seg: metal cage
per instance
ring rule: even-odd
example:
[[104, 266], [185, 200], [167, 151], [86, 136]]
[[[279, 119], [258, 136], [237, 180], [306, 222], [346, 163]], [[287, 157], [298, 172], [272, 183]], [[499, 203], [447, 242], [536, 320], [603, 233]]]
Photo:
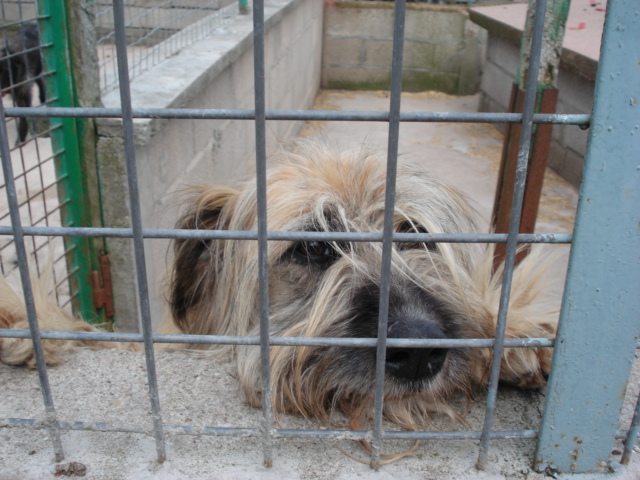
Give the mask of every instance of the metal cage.
[[[22, 284], [29, 317], [30, 330], [0, 330], [0, 336], [33, 339], [46, 413], [44, 422], [31, 419], [3, 419], [0, 425], [48, 429], [57, 461], [64, 459], [60, 436], [62, 430], [122, 431], [104, 424], [68, 423], [57, 419], [43, 355], [41, 339], [74, 339], [144, 343], [153, 429], [133, 427], [125, 431], [154, 434], [158, 461], [164, 461], [166, 432], [203, 435], [250, 435], [262, 438], [265, 465], [272, 464], [273, 439], [280, 437], [337, 437], [369, 440], [372, 446], [371, 466], [380, 465], [380, 444], [383, 439], [480, 439], [478, 467], [486, 465], [490, 440], [510, 438], [539, 438], [535, 463], [541, 470], [548, 466], [563, 472], [589, 472], [601, 470], [601, 462], [607, 462], [615, 437], [627, 438], [621, 461], [626, 462], [637, 437], [639, 418], [638, 407], [629, 432], [616, 431], [624, 391], [637, 345], [640, 273], [638, 266], [640, 210], [637, 199], [640, 183], [637, 90], [640, 80], [637, 52], [640, 13], [636, 0], [613, 0], [609, 1], [593, 115], [535, 114], [536, 78], [539, 65], [546, 0], [537, 1], [524, 113], [492, 113], [402, 112], [400, 103], [405, 1], [395, 1], [393, 64], [389, 112], [282, 111], [265, 110], [264, 35], [263, 0], [253, 1], [255, 108], [250, 110], [180, 109], [133, 109], [131, 105], [123, 0], [112, 1], [122, 109], [90, 108], [0, 109], [0, 147], [12, 226], [0, 228], [0, 235], [11, 235], [15, 240]], [[267, 231], [265, 121], [269, 119], [388, 121], [389, 133], [384, 230], [378, 234]], [[400, 122], [502, 122], [522, 124], [515, 193], [508, 234], [394, 234], [392, 226], [399, 129]], [[256, 232], [145, 229], [141, 222], [133, 133], [134, 117], [233, 119], [255, 122], [259, 224]], [[122, 118], [128, 170], [132, 229], [22, 226], [4, 119], [8, 117], [39, 116], [72, 118], [107, 117]], [[269, 240], [315, 239], [357, 242], [382, 242], [383, 252], [378, 339], [270, 337], [266, 253]], [[485, 340], [386, 339], [392, 243], [398, 241], [506, 243], [506, 257], [496, 339]], [[259, 243], [260, 337], [238, 337], [152, 334], [143, 242], [144, 238], [224, 238], [254, 240]], [[30, 286], [26, 239], [42, 236], [133, 238], [143, 327], [142, 334], [52, 332], [39, 330]], [[385, 431], [382, 416], [385, 352], [388, 346], [494, 348], [484, 427], [481, 431]], [[269, 347], [273, 345], [376, 346], [377, 354], [374, 420], [372, 430], [290, 430], [275, 428], [271, 405]], [[261, 428], [198, 428], [163, 424], [153, 347], [154, 343], [256, 344], [261, 346], [263, 403]], [[532, 127], [541, 123], [578, 125], [591, 128], [575, 234], [518, 234]], [[503, 339], [517, 243], [572, 243], [570, 264], [557, 339]], [[499, 431], [493, 428], [501, 355], [504, 347], [556, 347], [544, 417], [539, 430]], [[603, 353], [594, 362], [593, 353], [596, 348]]]

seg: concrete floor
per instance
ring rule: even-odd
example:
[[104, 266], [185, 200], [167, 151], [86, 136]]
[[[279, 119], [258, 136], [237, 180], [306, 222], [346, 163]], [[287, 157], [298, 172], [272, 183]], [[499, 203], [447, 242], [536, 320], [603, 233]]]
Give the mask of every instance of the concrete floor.
[[[66, 462], [77, 461], [87, 466], [89, 479], [343, 479], [517, 479], [540, 480], [548, 478], [531, 470], [531, 461], [535, 446], [534, 440], [505, 440], [492, 442], [487, 471], [476, 471], [477, 441], [424, 441], [414, 455], [383, 467], [378, 473], [344, 454], [366, 461], [366, 455], [353, 440], [276, 440], [272, 469], [263, 468], [260, 442], [250, 438], [167, 435], [168, 460], [162, 465], [156, 464], [153, 438], [138, 434], [72, 431], [63, 435]], [[70, 355], [62, 365], [50, 369], [51, 383], [59, 419], [68, 421], [107, 422], [115, 426], [150, 425], [144, 362], [141, 353], [83, 350]], [[232, 365], [217, 357], [159, 352], [157, 356], [163, 423], [171, 425], [258, 427], [261, 412], [243, 404]], [[400, 136], [401, 158], [425, 163], [436, 176], [466, 192], [488, 226], [501, 147], [501, 136], [491, 125], [443, 124], [402, 124]], [[51, 446], [45, 431], [0, 428], [0, 480], [52, 478], [55, 467]], [[0, 417], [40, 418], [44, 412], [36, 372], [0, 364]], [[577, 192], [551, 172], [547, 172], [538, 232], [571, 232]], [[504, 388], [499, 393], [495, 429], [538, 428], [546, 392], [526, 392]], [[363, 142], [386, 149], [387, 125], [383, 123], [333, 122], [308, 124], [303, 135], [323, 134], [339, 144], [350, 145]], [[385, 93], [321, 92], [315, 108], [351, 110], [387, 110], [389, 99]], [[478, 97], [451, 97], [437, 93], [405, 94], [402, 100], [402, 110], [441, 111], [476, 111]], [[484, 396], [480, 393], [464, 417], [472, 429], [481, 429], [485, 404]], [[629, 424], [640, 373], [636, 371], [628, 393], [621, 428]], [[640, 479], [640, 462], [636, 453], [630, 466], [607, 478]], [[279, 419], [282, 428], [314, 428], [300, 417], [284, 416]], [[551, 288], [559, 299], [565, 267], [560, 264]], [[403, 452], [412, 445], [390, 441], [384, 445], [384, 452]], [[464, 402], [459, 398], [453, 402], [463, 410]], [[562, 478], [600, 478], [594, 475]]]

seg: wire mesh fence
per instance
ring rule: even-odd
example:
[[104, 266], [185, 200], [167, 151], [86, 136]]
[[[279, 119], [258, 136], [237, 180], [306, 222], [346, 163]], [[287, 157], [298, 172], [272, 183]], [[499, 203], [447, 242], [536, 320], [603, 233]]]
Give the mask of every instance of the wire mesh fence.
[[[213, 29], [221, 27], [227, 19], [237, 14], [239, 10], [238, 0], [166, 0], [144, 1], [132, 0], [125, 3], [125, 29], [127, 41], [127, 50], [130, 79], [134, 78], [169, 57], [175, 54], [181, 49], [207, 36]], [[113, 6], [110, 2], [98, 1], [94, 3], [100, 74], [100, 86], [103, 93], [118, 86]]]
[[[20, 216], [24, 224], [39, 227], [55, 227], [61, 225], [60, 211], [63, 206], [59, 200], [57, 190], [60, 180], [56, 167], [58, 153], [53, 151], [50, 138], [55, 127], [51, 127], [47, 118], [22, 118], [8, 118], [7, 123], [9, 152], [14, 171]], [[35, 2], [2, 2], [2, 24], [0, 36], [0, 78], [3, 107], [44, 107], [52, 102], [47, 96], [45, 79], [53, 73], [44, 67], [43, 52], [49, 47], [41, 42], [38, 23], [40, 19]], [[69, 306], [70, 300], [65, 259], [66, 248], [62, 238], [56, 237], [28, 238], [26, 249], [37, 274], [42, 274], [48, 264], [53, 262], [53, 271], [58, 299], [62, 305]], [[15, 244], [11, 237], [1, 236], [0, 241], [0, 273], [8, 278], [17, 277], [18, 268]], [[0, 204], [0, 225], [10, 225], [10, 215], [7, 204], [3, 200]], [[4, 198], [7, 185], [5, 178], [0, 176], [0, 193]]]
[[[251, 110], [132, 109], [129, 81], [131, 68], [128, 63], [126, 10], [122, 0], [113, 2], [114, 32], [121, 102], [121, 109], [77, 109], [49, 108], [44, 116], [75, 117], [116, 117], [122, 119], [129, 185], [132, 229], [66, 227], [43, 228], [22, 219], [17, 181], [23, 179], [25, 167], [17, 169], [10, 159], [8, 129], [0, 127], [0, 138], [8, 206], [10, 225], [0, 228], [0, 234], [14, 237], [31, 330], [0, 330], [2, 337], [33, 339], [47, 415], [44, 422], [27, 419], [5, 419], [6, 425], [47, 428], [51, 435], [57, 460], [64, 458], [59, 431], [78, 429], [117, 431], [121, 430], [87, 422], [64, 422], [57, 420], [41, 346], [41, 338], [141, 342], [144, 346], [153, 428], [131, 427], [125, 431], [152, 434], [155, 438], [158, 461], [166, 459], [165, 436], [168, 432], [194, 434], [190, 426], [164, 424], [158, 393], [153, 343], [170, 343], [259, 345], [261, 353], [263, 413], [261, 426], [254, 428], [202, 427], [197, 435], [218, 435], [255, 436], [261, 438], [265, 464], [272, 464], [274, 439], [281, 437], [327, 437], [345, 435], [345, 430], [333, 429], [290, 430], [277, 428], [272, 412], [269, 349], [275, 345], [377, 347], [376, 383], [373, 425], [370, 430], [348, 431], [349, 438], [368, 440], [372, 444], [371, 465], [380, 465], [380, 446], [383, 439], [451, 439], [472, 438], [480, 440], [478, 464], [481, 468], [487, 464], [490, 441], [494, 439], [535, 438], [541, 434], [539, 429], [504, 431], [493, 428], [501, 357], [504, 348], [553, 347], [555, 340], [546, 338], [505, 339], [504, 334], [516, 252], [519, 243], [568, 243], [576, 241], [571, 234], [523, 235], [518, 233], [531, 132], [535, 123], [564, 123], [587, 126], [592, 117], [584, 115], [535, 115], [536, 83], [546, 2], [538, 0], [524, 112], [520, 114], [461, 114], [430, 112], [412, 113], [402, 112], [400, 103], [405, 2], [397, 1], [395, 5], [393, 70], [389, 112], [269, 111], [265, 109], [263, 1], [255, 1], [253, 8], [254, 30], [255, 108]], [[380, 233], [363, 235], [344, 232], [273, 232], [266, 229], [266, 119], [301, 119], [387, 121], [389, 126], [389, 136], [384, 230]], [[394, 195], [399, 126], [404, 121], [471, 122], [480, 121], [522, 123], [518, 174], [509, 234], [414, 234], [409, 238], [393, 232]], [[255, 122], [257, 195], [259, 220], [257, 231], [164, 230], [143, 228], [140, 216], [140, 201], [133, 133], [133, 120], [150, 116], [168, 118], [227, 118]], [[507, 247], [496, 339], [387, 339], [391, 254], [393, 241], [450, 242], [503, 242]], [[382, 243], [382, 279], [378, 334], [376, 339], [277, 337], [269, 335], [269, 305], [267, 251], [270, 240], [310, 240]], [[209, 335], [161, 335], [152, 333], [149, 309], [144, 246], [144, 238], [242, 239], [259, 242], [260, 335], [248, 337]], [[143, 330], [140, 334], [106, 333], [41, 332], [38, 327], [28, 279], [28, 241], [44, 236], [118, 236], [131, 238], [135, 246], [136, 266]], [[448, 348], [493, 348], [493, 359], [484, 426], [480, 431], [435, 432], [426, 430], [411, 432], [388, 431], [382, 426], [386, 348], [402, 346]], [[617, 437], [627, 437], [627, 445], [632, 445], [637, 435], [638, 418], [636, 414], [630, 432], [616, 432]], [[8, 109], [7, 114], [17, 116], [40, 114], [31, 110]], [[630, 454], [628, 448], [623, 455], [623, 462]]]

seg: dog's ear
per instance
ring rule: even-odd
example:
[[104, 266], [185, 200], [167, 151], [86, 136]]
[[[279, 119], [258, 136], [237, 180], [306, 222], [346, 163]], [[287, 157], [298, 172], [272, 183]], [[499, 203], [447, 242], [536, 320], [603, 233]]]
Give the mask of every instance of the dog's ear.
[[[170, 289], [170, 302], [174, 323], [184, 333], [211, 333], [192, 331], [198, 320], [192, 316], [197, 316], [206, 297], [211, 297], [215, 288], [216, 266], [216, 257], [220, 255], [221, 240], [189, 239], [176, 239], [174, 246], [174, 257]], [[187, 202], [187, 209], [175, 226], [179, 229], [220, 230], [228, 228], [228, 210], [233, 208], [238, 191], [228, 187], [201, 186], [192, 189], [193, 196]]]

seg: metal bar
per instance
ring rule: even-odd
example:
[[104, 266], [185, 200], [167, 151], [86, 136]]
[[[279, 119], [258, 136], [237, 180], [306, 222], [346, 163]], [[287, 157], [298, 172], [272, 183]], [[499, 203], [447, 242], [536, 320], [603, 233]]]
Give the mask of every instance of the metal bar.
[[[182, 435], [214, 436], [257, 437], [262, 436], [259, 428], [210, 427], [204, 426], [163, 425], [163, 432]], [[330, 438], [348, 440], [355, 440], [366, 439], [370, 435], [369, 431], [356, 430], [322, 429], [273, 429], [274, 438]], [[382, 437], [384, 439], [395, 440], [458, 440], [477, 439], [481, 437], [482, 431], [384, 431]], [[152, 435], [152, 430], [139, 426], [130, 425], [115, 427], [107, 423], [95, 422], [79, 422], [60, 422], [60, 428], [64, 430], [73, 430], [111, 432], [134, 433]], [[36, 430], [46, 428], [40, 420], [13, 418], [0, 419], [0, 428], [31, 428]], [[532, 439], [538, 437], [538, 430], [505, 430], [491, 432], [492, 439]]]
[[393, 235], [399, 134], [402, 85], [402, 69], [406, 0], [396, 0], [394, 10], [394, 25], [391, 76], [387, 162], [385, 192], [381, 276], [378, 323], [378, 341], [376, 351], [376, 367], [373, 421], [373, 436], [371, 444], [371, 467], [377, 470], [380, 465], [380, 456], [382, 433], [382, 424], [384, 409], [384, 382], [386, 370], [386, 346], [388, 323], [392, 249], [393, 245]]
[[[377, 339], [373, 338], [338, 337], [275, 337], [271, 336], [269, 344], [275, 346], [351, 347], [369, 348], [377, 346]], [[212, 345], [260, 345], [260, 336], [193, 335], [183, 334], [152, 334], [153, 343], [207, 344]], [[391, 348], [490, 348], [494, 346], [496, 339], [399, 339], [393, 338], [387, 340], [387, 346]], [[41, 330], [40, 334], [42, 339], [63, 340], [74, 340], [90, 342], [100, 341], [109, 342], [143, 342], [144, 338], [143, 334], [137, 333], [87, 332]], [[513, 348], [526, 348], [553, 347], [556, 339], [540, 337], [542, 338], [521, 338], [505, 339], [504, 347]], [[30, 331], [25, 329], [0, 329], [0, 338], [30, 338]]]
[[29, 272], [28, 257], [25, 246], [16, 188], [14, 179], [3, 107], [0, 103], [0, 152], [4, 179], [14, 241], [28, 321], [43, 399], [45, 407], [45, 420], [53, 445], [55, 458], [58, 463], [64, 459], [64, 455], [61, 443], [59, 428], [50, 387], [35, 307]]
[[[524, 195], [522, 213], [519, 231], [523, 233], [534, 233], [551, 140], [553, 125], [537, 125], [533, 131], [531, 157], [528, 166]], [[501, 233], [508, 231], [510, 214], [512, 203], [518, 152], [518, 141], [521, 131], [520, 124], [508, 124], [506, 130], [504, 140], [492, 217], [493, 231]], [[558, 89], [539, 89], [536, 109], [546, 113], [551, 113], [555, 112], [558, 97]], [[517, 112], [523, 111], [524, 93], [514, 82], [510, 110]], [[497, 245], [493, 256], [495, 269], [504, 261], [505, 245]], [[517, 264], [529, 253], [529, 248], [519, 249], [516, 258]]]
[[523, 112], [523, 121], [521, 131], [513, 199], [505, 257], [505, 261], [495, 338], [497, 342], [494, 346], [487, 396], [487, 402], [484, 423], [477, 464], [477, 469], [485, 470], [489, 450], [490, 432], [492, 428], [496, 405], [498, 384], [501, 364], [512, 280], [515, 263], [517, 240], [521, 219], [527, 170], [532, 134], [532, 121], [537, 93], [537, 76], [540, 64], [540, 60], [546, 4], [546, 0], [537, 0], [532, 38], [529, 71], [528, 71]]
[[620, 463], [624, 465], [628, 464], [638, 438], [638, 434], [640, 430], [640, 395], [639, 395], [636, 402], [636, 406], [630, 427], [629, 431], [625, 440], [625, 444], [623, 453], [621, 459]]
[[133, 126], [133, 119], [131, 115], [131, 96], [128, 72], [126, 48], [126, 39], [123, 0], [113, 0], [113, 7], [117, 55], [118, 74], [119, 78], [124, 142], [127, 170], [128, 183], [136, 269], [144, 342], [145, 357], [147, 370], [148, 383], [158, 463], [162, 463], [166, 458], [166, 453], [163, 433], [154, 355], [147, 280], [141, 216]]
[[[400, 122], [479, 123], [521, 123], [523, 116], [519, 113], [445, 112], [400, 112]], [[371, 121], [380, 122], [390, 121], [388, 112], [370, 111], [298, 110], [265, 110], [265, 120]], [[202, 119], [222, 119], [255, 120], [255, 109], [219, 109], [137, 108], [132, 110], [133, 118]], [[36, 107], [12, 107], [6, 109], [6, 117], [40, 117], [63, 118], [67, 117], [86, 118], [122, 118], [122, 110], [118, 108], [95, 108], [81, 107], [75, 108], [49, 107], [45, 109]], [[590, 114], [534, 114], [533, 119], [534, 123], [569, 124], [589, 126]]]
[[[480, 439], [482, 431], [382, 431], [382, 439], [387, 440], [442, 440], [465, 439]], [[278, 437], [289, 438], [323, 438], [366, 439], [370, 432], [366, 431], [334, 430], [294, 430], [276, 429], [274, 434]], [[524, 439], [537, 438], [538, 434], [537, 430], [516, 430], [512, 431], [492, 431], [491, 434], [492, 439]]]
[[[40, 338], [67, 338], [145, 342], [145, 347], [154, 343], [195, 343], [261, 345], [263, 374], [263, 401], [266, 396], [269, 407], [263, 406], [263, 426], [258, 429], [240, 429], [160, 425], [163, 432], [180, 433], [194, 435], [224, 435], [261, 436], [265, 443], [265, 464], [271, 464], [271, 440], [276, 437], [315, 437], [368, 438], [369, 431], [354, 432], [337, 430], [288, 430], [271, 428], [270, 391], [264, 389], [265, 378], [269, 388], [268, 361], [268, 345], [299, 345], [377, 347], [383, 358], [385, 339], [346, 339], [282, 337], [269, 337], [268, 328], [266, 250], [268, 240], [297, 240], [307, 238], [383, 242], [383, 251], [390, 251], [392, 241], [506, 242], [510, 246], [530, 239], [530, 243], [570, 243], [572, 235], [514, 235], [494, 235], [490, 234], [464, 235], [394, 234], [389, 232], [386, 215], [394, 209], [385, 208], [385, 228], [383, 233], [359, 234], [336, 232], [269, 232], [267, 228], [266, 207], [266, 193], [261, 190], [260, 183], [264, 178], [264, 153], [259, 141], [264, 138], [264, 123], [266, 119], [275, 120], [305, 119], [385, 121], [390, 122], [389, 163], [392, 158], [392, 127], [399, 122], [456, 122], [545, 123], [589, 125], [590, 115], [532, 115], [528, 118], [518, 114], [465, 114], [438, 112], [399, 113], [400, 97], [397, 98], [397, 117], [392, 115], [394, 102], [393, 91], [390, 112], [339, 112], [267, 111], [264, 104], [264, 63], [261, 76], [256, 69], [256, 110], [134, 109], [125, 109], [50, 109], [33, 114], [25, 108], [7, 109], [15, 116], [53, 116], [57, 110], [61, 117], [104, 117], [96, 111], [109, 112], [115, 118], [122, 118], [125, 124], [133, 118], [231, 118], [251, 120], [256, 119], [256, 131], [259, 202], [259, 231], [251, 232], [143, 229], [140, 221], [130, 229], [51, 228], [23, 227], [21, 235], [39, 235], [100, 236], [129, 237], [142, 246], [142, 238], [224, 238], [257, 239], [261, 247], [260, 268], [261, 335], [256, 337], [152, 335], [145, 330], [144, 334], [120, 334], [77, 332], [40, 332]], [[380, 419], [379, 430], [374, 424], [374, 448], [381, 439], [402, 438], [467, 438], [482, 439], [483, 443], [496, 438], [536, 438], [536, 430], [497, 432], [486, 428], [481, 432], [382, 432], [382, 394], [376, 389], [376, 419]], [[503, 339], [497, 332], [497, 339], [457, 340], [386, 340], [386, 346], [429, 347], [427, 346], [482, 348], [496, 346], [496, 350], [503, 347], [514, 347], [554, 346], [552, 339]], [[104, 431], [103, 424], [91, 424], [60, 422], [61, 429], [94, 430]], [[19, 338], [35, 338], [31, 330], [0, 330], [0, 336]], [[500, 311], [506, 319], [509, 287], [506, 272]], [[158, 428], [126, 430], [104, 430], [154, 434], [158, 442]], [[382, 372], [379, 391], [383, 393], [384, 362], [378, 354], [377, 376]], [[0, 227], [0, 235], [14, 235], [16, 224], [11, 227]], [[383, 256], [383, 278], [389, 288], [388, 275], [384, 275], [385, 262], [391, 259]], [[259, 42], [264, 42], [264, 24], [261, 23], [262, 32], [253, 34], [259, 36]], [[138, 275], [146, 271], [136, 261]], [[386, 200], [393, 199], [388, 185]], [[374, 454], [371, 464], [376, 465], [378, 454]], [[386, 322], [381, 299], [380, 311]], [[89, 116], [78, 113], [89, 110]], [[129, 126], [125, 125], [125, 139]], [[141, 259], [144, 267], [144, 250]], [[600, 233], [606, 229], [595, 229]], [[133, 141], [130, 145], [133, 153]], [[386, 339], [386, 327], [383, 334]]]
[[[175, 434], [196, 435], [239, 436], [258, 436], [260, 430], [248, 428], [210, 427], [184, 426], [182, 425], [162, 425], [163, 431]], [[132, 433], [143, 434], [153, 436], [154, 430], [149, 428], [135, 425], [113, 426], [109, 423], [97, 422], [84, 422], [80, 421], [70, 422], [60, 421], [60, 429], [67, 430]], [[31, 428], [36, 430], [46, 428], [42, 421], [32, 419], [10, 418], [0, 419], [0, 428]]]
[[[310, 240], [364, 242], [383, 242], [383, 233], [343, 232], [271, 231], [267, 231], [267, 239], [283, 241]], [[186, 229], [182, 230], [166, 229], [142, 229], [143, 238], [168, 239], [177, 239], [181, 238], [254, 240], [258, 238], [256, 231], [231, 230], [198, 230]], [[393, 233], [392, 238], [394, 242], [430, 242], [453, 243], [506, 243], [509, 234], [439, 234], [417, 233]], [[23, 234], [29, 236], [74, 236], [128, 238], [133, 238], [133, 230], [128, 228], [68, 227], [23, 227]], [[534, 234], [518, 234], [517, 239], [518, 243], [532, 243], [567, 244], [572, 242], [572, 234], [538, 233]], [[0, 226], [0, 235], [12, 235], [11, 227], [5, 226]]]
[[[619, 0], [608, 2], [595, 89], [595, 100], [575, 226], [575, 233], [562, 305], [557, 345], [554, 352], [554, 365], [549, 382], [548, 399], [563, 399], [546, 403], [535, 464], [543, 470], [548, 463], [562, 472], [596, 472], [607, 466], [635, 353], [638, 328], [640, 269], [640, 251], [638, 187], [640, 183], [637, 89], [640, 79], [637, 54], [630, 54], [629, 47], [638, 44], [640, 21], [637, 0]], [[608, 232], [606, 239], [596, 238], [593, 228], [604, 229]], [[594, 348], [608, 355], [594, 355]]]
[[259, 301], [261, 373], [262, 387], [262, 426], [263, 458], [264, 464], [267, 468], [271, 467], [273, 462], [272, 431], [273, 420], [270, 378], [269, 319], [268, 266], [266, 175], [266, 125], [264, 41], [264, 5], [262, 0], [255, 0], [253, 7], [253, 32], [255, 99], [255, 123], [257, 202], [258, 225]]

